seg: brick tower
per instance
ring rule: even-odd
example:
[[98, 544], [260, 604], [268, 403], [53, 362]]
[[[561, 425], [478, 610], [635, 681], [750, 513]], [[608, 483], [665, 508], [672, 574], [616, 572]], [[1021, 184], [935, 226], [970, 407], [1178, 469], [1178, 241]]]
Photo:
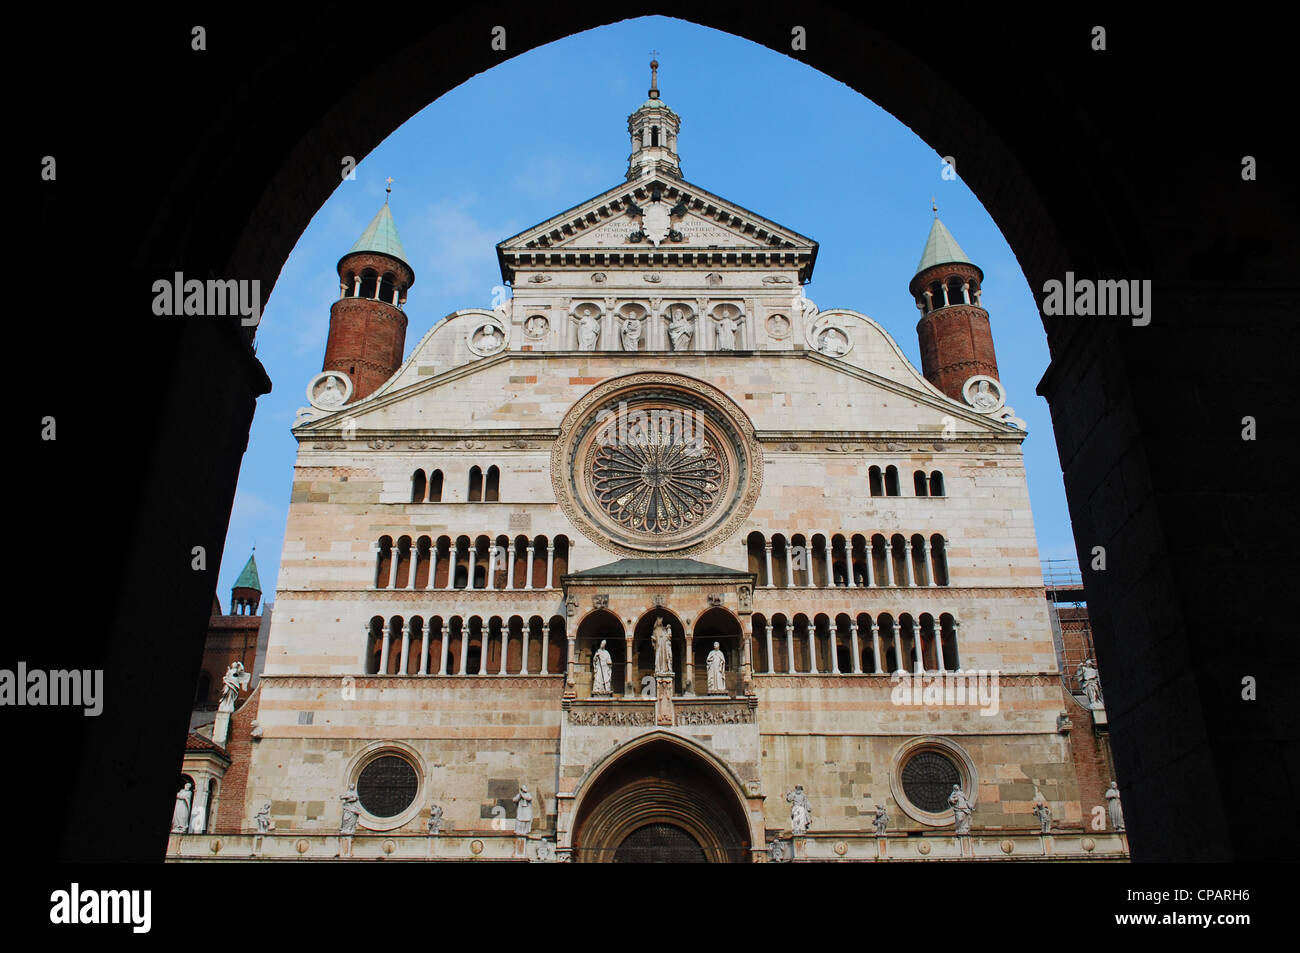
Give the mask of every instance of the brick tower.
[[988, 314], [980, 304], [983, 273], [965, 254], [938, 217], [937, 212], [917, 270], [908, 287], [922, 316], [917, 326], [924, 377], [950, 397], [962, 401], [962, 385], [972, 376], [983, 375], [999, 379]]
[[401, 243], [386, 198], [385, 203], [354, 245], [338, 262], [337, 268], [340, 279], [340, 298], [331, 306], [330, 327], [322, 370], [332, 370], [347, 375], [353, 384], [352, 401], [366, 397], [386, 381], [400, 368], [403, 357], [407, 318], [402, 309], [408, 289], [414, 283], [414, 274]]

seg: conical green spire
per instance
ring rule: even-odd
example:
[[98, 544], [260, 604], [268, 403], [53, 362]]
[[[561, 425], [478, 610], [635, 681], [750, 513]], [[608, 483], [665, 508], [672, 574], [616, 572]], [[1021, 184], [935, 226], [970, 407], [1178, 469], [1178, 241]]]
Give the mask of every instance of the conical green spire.
[[409, 266], [409, 262], [397, 232], [387, 200], [348, 253], [365, 252], [376, 252], [396, 258]]
[[245, 588], [254, 590], [258, 592], [262, 592], [259, 578], [254, 556], [250, 554], [250, 557], [233, 586], [234, 589]]
[[953, 263], [974, 264], [961, 248], [948, 230], [936, 215], [931, 229], [916, 273], [918, 274], [935, 265]]

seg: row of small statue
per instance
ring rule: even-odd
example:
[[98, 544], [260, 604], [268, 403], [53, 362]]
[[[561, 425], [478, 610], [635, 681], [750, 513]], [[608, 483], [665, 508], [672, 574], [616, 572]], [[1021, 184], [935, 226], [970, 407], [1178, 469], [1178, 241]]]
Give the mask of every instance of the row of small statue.
[[[683, 351], [688, 350], [693, 333], [692, 318], [682, 307], [678, 307], [662, 317], [668, 321], [668, 329], [672, 350]], [[735, 349], [736, 334], [746, 316], [737, 309], [732, 309], [713, 317], [716, 328], [716, 350], [729, 351]], [[598, 314], [594, 308], [588, 306], [572, 317], [577, 323], [579, 349], [585, 351], [595, 350], [601, 328]], [[642, 318], [636, 313], [621, 315], [622, 323], [620, 339], [624, 351], [638, 351], [642, 332]]]
[[[606, 647], [606, 640], [602, 640], [592, 656], [592, 696], [606, 696], [611, 694], [612, 674], [612, 658]], [[656, 674], [673, 674], [671, 634], [661, 615], [657, 621], [650, 639], [656, 650]], [[708, 694], [726, 694], [726, 659], [719, 642], [715, 641], [706, 659], [707, 688]], [[653, 698], [653, 689], [647, 689], [647, 694]]]
[[[807, 833], [810, 827], [812, 814], [809, 801], [802, 785], [796, 785], [793, 791], [786, 794], [785, 799], [791, 805], [791, 830], [796, 837]], [[970, 834], [973, 806], [959, 784], [954, 784], [947, 802], [953, 807], [955, 834]], [[1116, 783], [1113, 779], [1104, 795], [1107, 801], [1107, 812], [1113, 831], [1124, 831], [1125, 827], [1120, 801], [1120, 794]], [[1033, 812], [1039, 821], [1041, 833], [1050, 833], [1052, 818], [1050, 808], [1042, 794], [1036, 790], [1036, 798]], [[885, 807], [877, 802], [873, 819], [873, 829], [878, 836], [887, 833], [890, 818]]]

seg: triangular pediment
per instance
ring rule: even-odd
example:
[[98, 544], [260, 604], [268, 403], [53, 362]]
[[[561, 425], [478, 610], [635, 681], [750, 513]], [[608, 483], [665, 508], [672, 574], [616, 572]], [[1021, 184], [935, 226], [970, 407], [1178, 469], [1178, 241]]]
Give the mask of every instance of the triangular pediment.
[[560, 265], [568, 259], [604, 255], [618, 258], [659, 253], [697, 254], [736, 253], [749, 257], [757, 265], [771, 266], [773, 260], [796, 261], [810, 270], [818, 246], [815, 241], [683, 180], [657, 174], [634, 182], [625, 182], [504, 241], [497, 246], [504, 274], [511, 280], [516, 267], [533, 267], [545, 263]]

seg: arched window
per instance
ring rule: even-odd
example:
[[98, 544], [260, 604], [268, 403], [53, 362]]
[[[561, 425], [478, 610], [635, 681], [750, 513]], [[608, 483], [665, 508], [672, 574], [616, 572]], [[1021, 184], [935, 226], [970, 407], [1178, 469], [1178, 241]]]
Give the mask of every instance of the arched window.
[[467, 498], [469, 502], [477, 502], [482, 501], [483, 478], [481, 467], [475, 466], [470, 469], [468, 485], [468, 494]]
[[886, 467], [884, 476], [885, 486], [885, 495], [890, 496], [900, 496], [899, 477], [897, 467], [891, 465]]
[[872, 466], [869, 470], [869, 485], [870, 495], [874, 497], [885, 495], [884, 494], [881, 470], [878, 466]]
[[934, 582], [939, 586], [948, 586], [950, 582], [945, 540], [941, 534], [935, 534], [930, 539], [931, 558]]
[[426, 477], [423, 469], [417, 469], [413, 475], [412, 480], [412, 485], [411, 502], [424, 502], [426, 491]]
[[397, 571], [394, 583], [394, 588], [405, 588], [409, 587], [412, 551], [411, 538], [403, 535], [398, 541], [397, 552]]
[[657, 126], [651, 126], [651, 146], [659, 146], [659, 130]]
[[943, 666], [945, 671], [957, 671], [960, 667], [960, 658], [957, 640], [957, 624], [952, 615], [945, 613], [939, 617], [939, 626], [943, 657]]
[[439, 468], [431, 471], [428, 481], [428, 502], [441, 502], [443, 486], [443, 473]]
[[376, 293], [378, 277], [376, 272], [371, 269], [365, 269], [362, 273], [358, 296], [362, 298], [374, 298]]
[[354, 296], [356, 285], [356, 277], [355, 272], [348, 271], [343, 278], [344, 284], [343, 297], [350, 297]]
[[390, 582], [392, 569], [393, 543], [392, 538], [388, 536], [382, 536], [376, 545], [376, 567], [375, 584], [376, 588], [387, 588]]
[[386, 272], [381, 278], [379, 290], [379, 299], [390, 304], [394, 303], [395, 279], [394, 275], [390, 272]]
[[489, 467], [486, 477], [485, 493], [483, 497], [484, 501], [499, 501], [499, 483], [500, 479], [499, 468], [494, 465]]
[[956, 277], [952, 277], [947, 282], [949, 303], [953, 305], [964, 303], [962, 291], [962, 282], [960, 278]]
[[926, 561], [925, 550], [926, 545], [924, 537], [919, 534], [913, 534], [910, 539], [910, 555], [914, 584], [918, 586], [927, 586], [931, 584], [930, 571]]
[[915, 496], [920, 497], [924, 497], [928, 495], [928, 485], [925, 473], [920, 470], [914, 472], [914, 488]]
[[746, 541], [747, 566], [748, 571], [755, 574], [758, 586], [767, 586], [770, 581], [767, 577], [763, 535], [755, 530], [749, 534]]
[[930, 474], [929, 481], [929, 495], [936, 497], [945, 497], [944, 479], [941, 471], [934, 471]]

